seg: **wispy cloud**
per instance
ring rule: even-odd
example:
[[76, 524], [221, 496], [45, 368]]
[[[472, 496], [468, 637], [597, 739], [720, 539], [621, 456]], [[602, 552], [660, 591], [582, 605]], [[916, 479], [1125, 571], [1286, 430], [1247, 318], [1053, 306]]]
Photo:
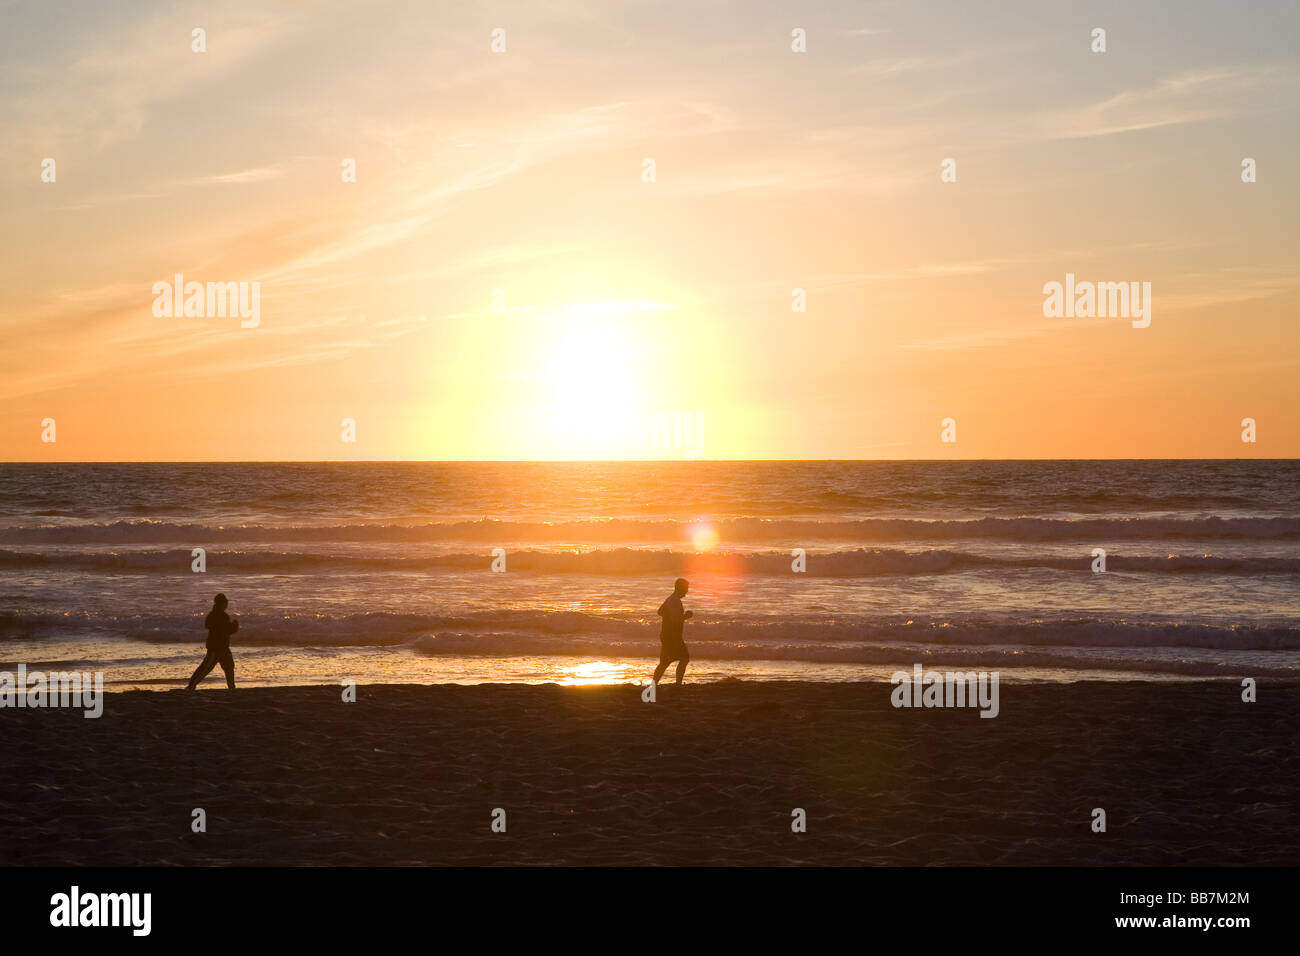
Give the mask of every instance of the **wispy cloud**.
[[1058, 319], [1047, 322], [1038, 322], [1024, 325], [987, 329], [954, 335], [934, 337], [898, 344], [898, 349], [924, 351], [963, 351], [1004, 346], [1019, 340], [1056, 334], [1064, 330], [1088, 326], [1096, 328], [1100, 320], [1093, 318], [1080, 319]]
[[266, 166], [258, 167], [227, 173], [217, 174], [186, 180], [186, 184], [195, 185], [228, 184], [240, 184], [257, 183], [282, 178], [288, 169], [282, 164], [272, 164]]
[[988, 55], [988, 51], [980, 49], [972, 49], [954, 53], [930, 54], [906, 57], [882, 58], [861, 63], [849, 68], [849, 74], [864, 75], [878, 78], [891, 77], [900, 74], [927, 71], [934, 71], [954, 68], [975, 59]]
[[[0, 68], [0, 126], [7, 131], [0, 143], [0, 155], [17, 159], [35, 142], [48, 151], [92, 153], [139, 133], [159, 106], [183, 99], [200, 85], [217, 81], [291, 34], [284, 28], [303, 13], [282, 5], [269, 5], [245, 0], [214, 10], [177, 7], [138, 21], [125, 20], [83, 39], [73, 32], [71, 43], [39, 65], [10, 63]], [[190, 33], [200, 19], [220, 42], [221, 56], [191, 52]]]
[[1085, 138], [1111, 135], [1200, 122], [1258, 109], [1269, 100], [1253, 95], [1271, 87], [1273, 94], [1296, 99], [1300, 76], [1294, 68], [1261, 67], [1257, 68], [1216, 67], [1184, 72], [1143, 88], [1124, 91], [1082, 108], [1041, 113], [1036, 124], [1039, 133], [1050, 138]]

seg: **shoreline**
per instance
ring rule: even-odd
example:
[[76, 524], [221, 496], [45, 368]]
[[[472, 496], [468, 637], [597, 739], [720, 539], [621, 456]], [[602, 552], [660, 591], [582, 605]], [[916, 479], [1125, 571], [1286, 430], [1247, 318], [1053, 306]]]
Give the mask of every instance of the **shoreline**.
[[[8, 710], [0, 715], [0, 741], [9, 771], [0, 782], [0, 865], [1296, 865], [1300, 860], [1300, 760], [1293, 742], [1300, 683], [1260, 683], [1258, 703], [1242, 703], [1238, 681], [1019, 684], [1003, 690], [999, 717], [987, 721], [969, 708], [894, 709], [888, 683], [733, 682], [660, 687], [657, 703], [644, 703], [637, 685], [358, 685], [356, 703], [343, 703], [339, 686], [121, 693], [96, 721], [75, 710]], [[1106, 808], [1107, 832], [1093, 833], [1091, 813]], [[207, 833], [191, 832], [193, 809], [206, 812]], [[492, 833], [492, 811], [506, 810], [506, 832]], [[806, 833], [790, 830], [795, 809], [806, 811]]]
[[[1031, 676], [1000, 670], [1000, 683], [1004, 685], [1071, 686], [1082, 684], [1143, 685], [1232, 684], [1249, 675], [1225, 675], [1220, 677], [1133, 671], [1108, 674], [1102, 671], [1080, 672], [1079, 676]], [[651, 666], [646, 666], [646, 676], [626, 680], [590, 682], [562, 682], [540, 678], [525, 678], [506, 680], [486, 678], [449, 678], [445, 680], [413, 679], [372, 684], [357, 681], [358, 688], [381, 687], [429, 687], [446, 686], [469, 687], [516, 686], [574, 689], [615, 687], [642, 689], [649, 683]], [[798, 679], [782, 677], [770, 678], [745, 676], [695, 677], [688, 673], [687, 683], [694, 686], [710, 686], [740, 683], [755, 685], [825, 685], [836, 686], [889, 685], [878, 675], [855, 678]], [[183, 688], [187, 682], [186, 677], [159, 677], [134, 680], [104, 681], [103, 692], [107, 695], [138, 693], [164, 693]], [[341, 689], [342, 683], [256, 683], [240, 680], [237, 690], [270, 690]], [[218, 669], [197, 687], [200, 692], [226, 692]], [[1300, 685], [1299, 677], [1269, 677], [1270, 685]], [[937, 672], [982, 670], [957, 666], [926, 667]], [[672, 673], [667, 673], [661, 686], [672, 682]], [[907, 666], [899, 665], [898, 670], [906, 670]]]
[[[242, 688], [337, 687], [344, 678], [362, 685], [511, 684], [583, 686], [645, 685], [657, 662], [657, 654], [522, 654], [502, 657], [483, 654], [427, 654], [408, 646], [333, 646], [326, 648], [252, 645], [234, 647], [237, 684]], [[1259, 652], [1231, 654], [1208, 673], [1204, 663], [1156, 659], [1159, 648], [1125, 665], [1115, 653], [1087, 668], [1071, 657], [1055, 661], [1031, 650], [1022, 655], [1008, 653], [990, 661], [959, 647], [907, 648], [876, 662], [758, 658], [713, 657], [707, 644], [693, 644], [687, 682], [709, 684], [733, 680], [761, 683], [785, 682], [862, 684], [889, 680], [897, 671], [910, 672], [918, 662], [931, 670], [999, 672], [1003, 683], [1182, 683], [1206, 681], [1237, 681], [1246, 676], [1271, 682], [1300, 681], [1300, 668], [1268, 659], [1272, 655], [1294, 660], [1294, 655]], [[124, 641], [88, 649], [72, 644], [10, 643], [0, 663], [0, 674], [25, 665], [28, 671], [104, 673], [104, 693], [115, 695], [136, 690], [160, 691], [184, 685], [202, 657], [202, 649], [187, 643], [153, 643], [141, 648]], [[207, 677], [202, 688], [225, 684], [219, 668]]]

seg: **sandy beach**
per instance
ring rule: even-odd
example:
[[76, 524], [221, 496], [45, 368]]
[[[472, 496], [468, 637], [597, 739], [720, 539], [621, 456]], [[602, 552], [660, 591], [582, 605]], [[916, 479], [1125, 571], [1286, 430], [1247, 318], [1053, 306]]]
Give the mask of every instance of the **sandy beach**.
[[[86, 720], [78, 710], [7, 710], [0, 717], [0, 861], [7, 865], [426, 865], [435, 864], [616, 865], [916, 865], [947, 864], [1294, 865], [1300, 862], [1297, 822], [1300, 758], [1293, 743], [1300, 685], [1263, 685], [1258, 703], [1242, 704], [1235, 681], [1003, 686], [1000, 716], [982, 720], [973, 709], [893, 709], [887, 684], [727, 682], [661, 688], [659, 702], [648, 705], [633, 686], [480, 685], [363, 686], [350, 704], [331, 686], [110, 694], [102, 719]], [[207, 833], [191, 833], [191, 812], [201, 806], [207, 813]], [[1107, 833], [1091, 832], [1094, 807], [1107, 809]], [[807, 810], [807, 833], [791, 832], [792, 809]], [[494, 807], [506, 812], [506, 833], [490, 829]]]

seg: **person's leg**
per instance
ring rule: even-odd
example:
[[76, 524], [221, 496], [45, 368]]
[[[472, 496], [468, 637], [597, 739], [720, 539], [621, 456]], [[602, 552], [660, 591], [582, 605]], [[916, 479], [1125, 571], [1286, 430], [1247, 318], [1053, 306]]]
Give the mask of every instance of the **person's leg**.
[[676, 685], [681, 686], [690, 658], [688, 653], [684, 651], [678, 661], [676, 672]]
[[668, 666], [672, 658], [666, 657], [666, 651], [661, 654], [660, 662], [654, 672], [653, 679], [653, 683], [657, 686]]
[[226, 648], [219, 657], [219, 661], [225, 674], [228, 688], [233, 690], [235, 688], [233, 655], [230, 649]]
[[217, 663], [217, 656], [210, 650], [208, 650], [203, 660], [191, 677], [187, 689], [194, 689], [199, 682], [207, 676]]

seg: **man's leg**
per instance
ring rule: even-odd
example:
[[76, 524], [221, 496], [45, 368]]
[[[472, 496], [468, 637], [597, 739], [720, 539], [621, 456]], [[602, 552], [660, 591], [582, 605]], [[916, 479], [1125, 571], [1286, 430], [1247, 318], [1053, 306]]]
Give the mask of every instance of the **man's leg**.
[[683, 651], [682, 655], [678, 660], [676, 671], [676, 685], [681, 686], [690, 658], [689, 653]]
[[217, 661], [217, 656], [213, 651], [208, 650], [203, 660], [191, 677], [186, 689], [194, 689], [199, 682], [207, 676], [216, 665]]
[[233, 655], [230, 649], [226, 648], [219, 657], [219, 662], [225, 674], [228, 688], [233, 690], [235, 688]]
[[672, 658], [666, 657], [666, 651], [661, 654], [660, 662], [654, 672], [653, 679], [653, 683], [657, 686], [668, 666]]

